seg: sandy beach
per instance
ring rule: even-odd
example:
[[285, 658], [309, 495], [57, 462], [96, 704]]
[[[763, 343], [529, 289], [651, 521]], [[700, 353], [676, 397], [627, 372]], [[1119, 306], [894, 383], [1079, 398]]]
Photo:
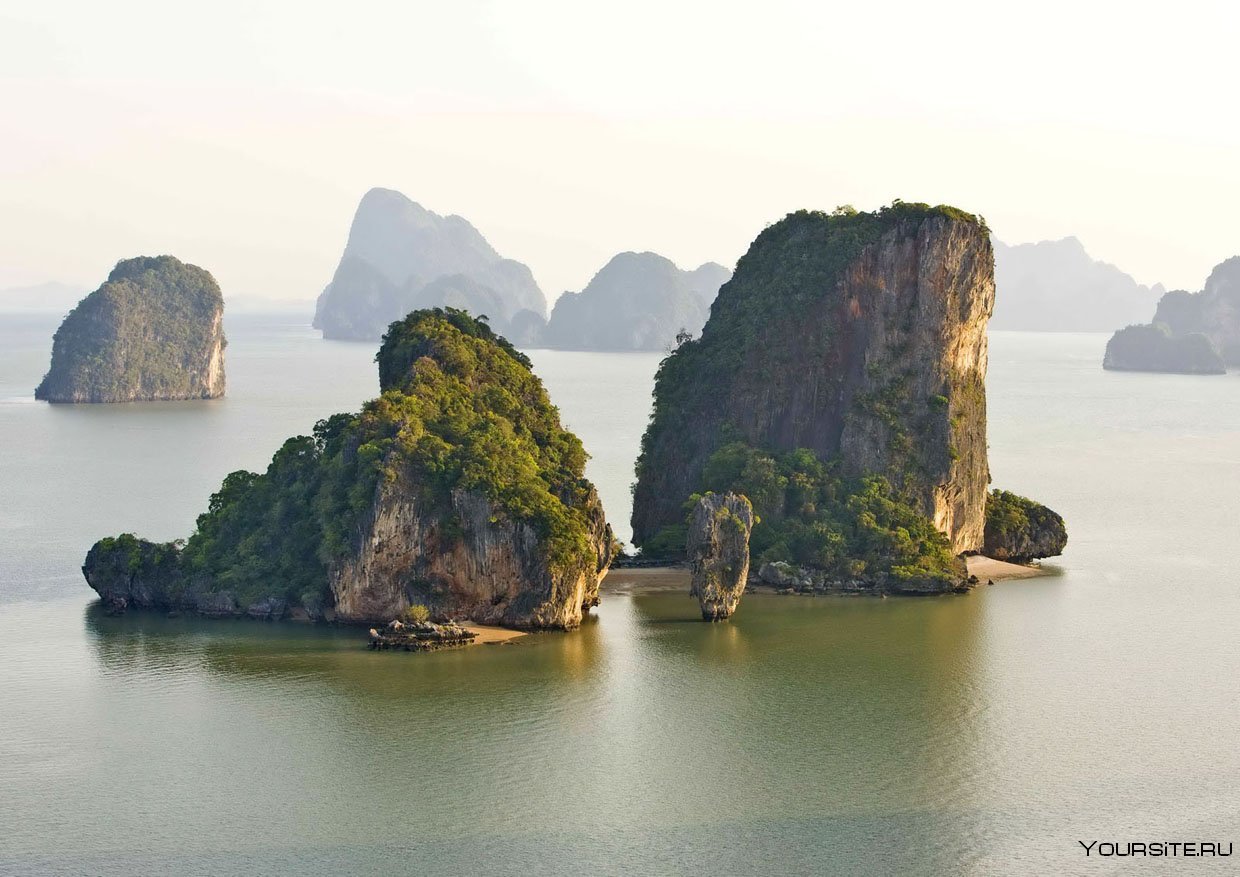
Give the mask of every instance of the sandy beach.
[[485, 644], [503, 644], [527, 635], [526, 631], [517, 630], [489, 625], [467, 623], [460, 626], [477, 635], [472, 645]]
[[1039, 566], [1028, 566], [1006, 562], [979, 555], [967, 557], [968, 572], [984, 582], [1031, 578], [1050, 574]]
[[[682, 592], [687, 594], [690, 586], [690, 573], [686, 567], [647, 567], [643, 568], [620, 568], [610, 570], [599, 588], [605, 594], [638, 594], [668, 592]], [[1038, 566], [1028, 566], [1006, 562], [979, 555], [966, 558], [968, 572], [983, 582], [1023, 579], [1047, 575], [1048, 571]], [[755, 591], [772, 589], [751, 584], [750, 588]]]

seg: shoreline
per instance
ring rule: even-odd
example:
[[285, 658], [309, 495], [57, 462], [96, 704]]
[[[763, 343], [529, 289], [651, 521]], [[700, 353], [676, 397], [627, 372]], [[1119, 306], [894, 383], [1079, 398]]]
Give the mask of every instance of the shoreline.
[[[649, 566], [612, 568], [600, 584], [601, 594], [632, 595], [677, 592], [688, 593], [690, 585], [690, 569], [686, 566], [669, 565]], [[965, 558], [968, 573], [979, 580], [979, 586], [992, 582], [1026, 579], [1050, 575], [1050, 571], [1038, 566], [1016, 564], [980, 555], [972, 555]], [[751, 582], [747, 587], [748, 591], [759, 593], [778, 593], [778, 589], [768, 585]]]
[[1013, 563], [999, 560], [982, 555], [971, 555], [966, 558], [966, 563], [969, 574], [975, 576], [980, 580], [998, 582], [1008, 580], [1017, 580], [1051, 575], [1050, 571], [1039, 565], [1029, 565]]

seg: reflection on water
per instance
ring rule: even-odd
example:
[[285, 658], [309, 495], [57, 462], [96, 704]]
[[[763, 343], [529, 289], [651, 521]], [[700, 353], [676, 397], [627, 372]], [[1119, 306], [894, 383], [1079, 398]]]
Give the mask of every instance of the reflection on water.
[[[680, 594], [606, 596], [598, 618], [574, 633], [531, 635], [512, 644], [421, 654], [369, 652], [359, 630], [131, 614], [113, 618], [89, 604], [73, 661], [43, 670], [57, 679], [48, 692], [88, 680], [94, 695], [65, 719], [70, 736], [108, 741], [106, 758], [81, 760], [73, 771], [76, 851], [60, 860], [29, 830], [15, 849], [65, 868], [175, 867], [189, 874], [254, 865], [256, 849], [231, 849], [232, 832], [257, 823], [279, 840], [260, 858], [288, 869], [311, 860], [376, 870], [384, 858], [414, 847], [438, 869], [485, 854], [537, 864], [548, 848], [567, 855], [563, 869], [641, 870], [678, 862], [686, 869], [796, 870], [829, 849], [841, 873], [860, 867], [879, 844], [899, 847], [892, 862], [964, 862], [978, 844], [965, 755], [976, 745], [979, 690], [972, 679], [980, 604], [969, 598], [917, 601], [790, 598], [752, 595], [730, 623], [702, 623], [695, 600]], [[110, 836], [147, 837], [151, 858], [78, 858]], [[0, 627], [30, 622], [38, 610], [21, 605]], [[56, 803], [25, 790], [35, 813]]]
[[[363, 649], [359, 631], [135, 615], [114, 619], [87, 608], [88, 643], [106, 676], [127, 686], [173, 686], [186, 697], [242, 701], [251, 716], [267, 716], [292, 753], [348, 744], [317, 767], [342, 805], [368, 813], [366, 824], [346, 820], [367, 836], [398, 829], [391, 817], [338, 788], [405, 772], [410, 753], [427, 765], [448, 765], [452, 782], [475, 790], [466, 795], [431, 794], [444, 777], [409, 778], [383, 796], [388, 806], [413, 809], [430, 836], [470, 824], [469, 834], [516, 834], [540, 845], [557, 839], [564, 816], [597, 811], [606, 800], [609, 830], [643, 843], [717, 847], [743, 823], [784, 839], [786, 856], [829, 841], [860, 849], [888, 840], [941, 851], [944, 861], [965, 861], [977, 841], [967, 776], [975, 772], [981, 692], [973, 678], [980, 604], [969, 598], [937, 600], [811, 599], [750, 595], [738, 617], [724, 624], [702, 623], [693, 600], [680, 593], [606, 598], [598, 619], [571, 634], [536, 634], [509, 646], [485, 646], [423, 655], [381, 654]], [[936, 815], [915, 814], [927, 802]], [[515, 811], [505, 796], [522, 799]]]

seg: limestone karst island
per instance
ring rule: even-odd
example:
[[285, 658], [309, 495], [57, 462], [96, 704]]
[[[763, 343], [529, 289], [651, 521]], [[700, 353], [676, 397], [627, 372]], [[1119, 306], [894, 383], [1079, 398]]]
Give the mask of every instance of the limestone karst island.
[[313, 323], [327, 339], [374, 340], [381, 338], [391, 322], [416, 309], [443, 306], [464, 309], [477, 316], [485, 316], [493, 328], [517, 345], [539, 335], [546, 322], [546, 300], [526, 264], [501, 257], [472, 224], [458, 215], [441, 216], [422, 207], [397, 191], [374, 188], [364, 195], [355, 213], [344, 252], [333, 277], [318, 299]]
[[[791, 593], [932, 594], [965, 591], [980, 580], [966, 569], [965, 555], [984, 550], [999, 559], [1022, 562], [1061, 553], [1067, 537], [1062, 518], [1039, 504], [1002, 490], [989, 493], [986, 429], [987, 321], [994, 305], [993, 250], [982, 220], [954, 208], [898, 202], [877, 212], [796, 212], [762, 232], [719, 291], [699, 339], [686, 332], [660, 366], [634, 487], [633, 534], [642, 560], [692, 566], [690, 586], [708, 620], [725, 620], [736, 611], [748, 581]], [[82, 567], [87, 580], [113, 612], [133, 607], [204, 614], [400, 625], [411, 611], [420, 623], [467, 621], [533, 629], [573, 629], [594, 604], [617, 547], [596, 490], [584, 476], [586, 449], [562, 424], [529, 360], [481, 317], [439, 307], [416, 310], [389, 325], [377, 357], [382, 395], [354, 414], [337, 414], [284, 444], [263, 474], [238, 471], [227, 477], [186, 543], [155, 544], [127, 534], [97, 542]], [[371, 236], [369, 210], [395, 211], [388, 228], [438, 230], [445, 222], [395, 194], [376, 190], [365, 198], [350, 242]], [[333, 286], [320, 303], [320, 319], [374, 305], [365, 295]], [[663, 259], [643, 257], [658, 275], [689, 280]]]
[[37, 399], [63, 403], [86, 402], [90, 403], [206, 399], [223, 397], [225, 391], [223, 313], [223, 300], [219, 287], [209, 272], [169, 256], [131, 258], [118, 263], [104, 284], [81, 301], [65, 319], [55, 334], [50, 369], [34, 393]]
[[1240, 498], [1240, 114], [1234, 111], [1240, 3], [770, 2], [164, 2], [0, 2], [0, 227], [0, 877], [527, 877], [1080, 877], [1240, 873], [1233, 849], [1240, 805], [1240, 608], [1234, 548]]
[[[937, 593], [973, 585], [961, 555], [981, 550], [986, 540], [989, 474], [986, 433], [987, 321], [994, 305], [993, 252], [983, 221], [954, 208], [898, 203], [877, 212], [796, 213], [765, 230], [738, 263], [734, 277], [721, 288], [701, 337], [680, 345], [659, 367], [652, 419], [643, 439], [633, 506], [634, 541], [644, 554], [679, 560], [686, 548], [686, 512], [703, 492], [731, 492], [747, 496], [757, 517], [750, 544], [761, 581], [771, 585], [829, 591]], [[1010, 515], [990, 525], [994, 545], [1043, 545], [1049, 550], [1004, 552], [1025, 559], [1059, 553], [1064, 544], [1028, 532], [1044, 519], [1036, 503], [1020, 500], [1034, 515]]]
[[186, 544], [156, 544], [127, 535], [100, 540], [86, 557], [83, 574], [108, 607], [191, 611], [214, 617], [298, 618], [370, 623], [399, 619], [413, 606], [427, 607], [435, 619], [460, 619], [525, 628], [575, 628], [599, 597], [599, 584], [613, 558], [614, 540], [593, 486], [584, 477], [585, 452], [576, 436], [564, 430], [527, 358], [485, 324], [458, 310], [418, 310], [390, 326], [377, 357], [382, 395], [354, 414], [339, 414], [319, 422], [311, 435], [289, 438], [262, 475], [238, 470], [226, 478]]

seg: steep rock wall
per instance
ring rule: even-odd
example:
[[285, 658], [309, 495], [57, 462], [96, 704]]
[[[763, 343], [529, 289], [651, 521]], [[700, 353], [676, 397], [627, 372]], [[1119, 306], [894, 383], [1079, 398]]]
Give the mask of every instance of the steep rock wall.
[[594, 562], [557, 570], [549, 563], [532, 526], [508, 519], [478, 492], [453, 490], [450, 509], [436, 509], [425, 504], [414, 484], [380, 484], [372, 510], [363, 523], [356, 550], [328, 570], [338, 619], [368, 623], [398, 617], [413, 603], [426, 604], [438, 619], [466, 618], [479, 622], [527, 628], [576, 628], [586, 610], [597, 604], [599, 584], [611, 562], [613, 541], [596, 494], [591, 490], [587, 513], [596, 554]]
[[697, 489], [707, 458], [730, 438], [776, 452], [806, 447], [823, 460], [838, 459], [846, 474], [883, 473], [936, 524], [959, 552], [982, 545], [987, 480], [985, 377], [987, 365], [986, 324], [994, 306], [993, 253], [987, 229], [975, 219], [952, 209], [903, 206], [890, 212], [839, 219], [822, 214], [796, 213], [764, 231], [738, 265], [734, 278], [721, 289], [701, 338], [678, 349], [660, 368], [654, 414], [645, 438], [634, 495], [633, 525], [637, 544], [683, 518], [682, 502]]

